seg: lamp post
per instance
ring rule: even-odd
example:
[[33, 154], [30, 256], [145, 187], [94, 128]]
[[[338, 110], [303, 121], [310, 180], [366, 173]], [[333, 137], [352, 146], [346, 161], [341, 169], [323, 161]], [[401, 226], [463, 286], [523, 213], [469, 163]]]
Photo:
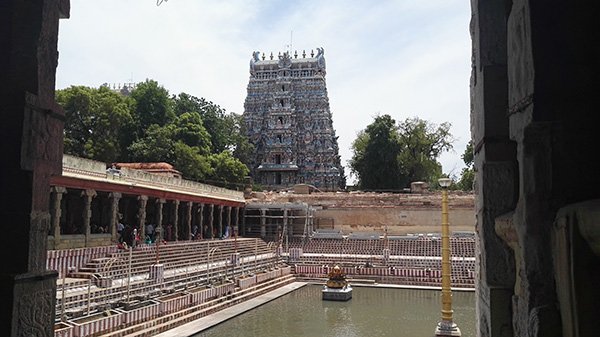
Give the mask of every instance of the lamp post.
[[435, 336], [461, 336], [461, 332], [457, 325], [453, 321], [452, 316], [453, 312], [452, 307], [451, 280], [451, 270], [450, 251], [449, 230], [448, 207], [448, 188], [452, 182], [450, 178], [440, 178], [438, 181], [442, 189], [442, 301], [441, 320], [438, 324], [435, 331]]

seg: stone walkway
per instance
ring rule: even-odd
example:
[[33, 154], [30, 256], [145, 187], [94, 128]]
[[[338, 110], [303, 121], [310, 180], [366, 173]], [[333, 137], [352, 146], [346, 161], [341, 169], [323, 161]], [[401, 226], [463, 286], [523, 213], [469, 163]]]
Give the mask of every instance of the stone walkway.
[[289, 293], [306, 285], [306, 282], [294, 282], [284, 286], [268, 293], [259, 296], [244, 302], [227, 308], [197, 320], [183, 325], [157, 335], [155, 337], [188, 337], [214, 326], [229, 319], [239, 315], [275, 299]]

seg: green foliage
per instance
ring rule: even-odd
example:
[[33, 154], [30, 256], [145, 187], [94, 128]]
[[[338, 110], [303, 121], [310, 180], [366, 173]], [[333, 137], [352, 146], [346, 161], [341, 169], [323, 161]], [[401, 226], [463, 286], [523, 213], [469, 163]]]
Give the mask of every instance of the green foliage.
[[398, 157], [401, 149], [398, 137], [398, 130], [395, 124], [395, 120], [388, 115], [377, 116], [372, 124], [368, 125], [364, 132], [360, 132], [353, 144], [354, 154], [350, 164], [352, 170], [356, 173], [359, 178], [359, 184], [362, 189], [396, 189], [401, 188], [401, 179], [403, 175], [398, 162]]
[[442, 174], [442, 166], [437, 160], [442, 153], [452, 149], [452, 136], [449, 131], [451, 125], [448, 123], [443, 123], [438, 126], [421, 119], [416, 118], [409, 118], [399, 124], [399, 138], [402, 149], [399, 159], [399, 165], [404, 168], [405, 175], [404, 177], [403, 186], [408, 186], [411, 182], [418, 181], [428, 182], [432, 186]]
[[201, 151], [196, 147], [190, 146], [180, 141], [179, 141], [174, 144], [174, 158], [173, 165], [179, 170], [185, 173], [186, 178], [192, 180], [201, 181], [207, 179], [207, 177], [213, 176], [215, 169], [211, 165], [209, 157], [200, 154]]
[[245, 165], [253, 149], [246, 138], [243, 129], [243, 121], [240, 115], [227, 113], [217, 105], [202, 98], [198, 98], [185, 93], [170, 97], [169, 92], [155, 81], [148, 80], [138, 84], [129, 97], [113, 92], [107, 86], [97, 89], [86, 87], [73, 87], [56, 92], [57, 100], [65, 108], [67, 120], [65, 126], [65, 153], [106, 162], [124, 161], [149, 162], [168, 162], [181, 172], [186, 179], [201, 180], [233, 186], [238, 183], [243, 183], [243, 179], [248, 173], [248, 169]]
[[174, 120], [175, 116], [173, 105], [173, 100], [170, 98], [169, 93], [164, 87], [159, 86], [158, 82], [151, 80], [147, 80], [138, 84], [132, 92], [131, 97], [136, 101], [134, 112], [138, 128], [137, 131], [137, 136], [144, 136], [144, 131], [154, 124], [162, 126], [170, 123]]
[[248, 175], [249, 171], [248, 167], [235, 157], [228, 151], [224, 151], [220, 153], [211, 155], [209, 159], [214, 170], [213, 174], [209, 178], [209, 180], [222, 182], [228, 187], [232, 188], [243, 187], [244, 178]]
[[173, 163], [175, 157], [174, 152], [175, 142], [174, 138], [175, 132], [175, 127], [172, 125], [161, 126], [154, 124], [147, 129], [144, 137], [137, 140], [131, 144], [128, 148], [130, 154], [130, 158], [134, 161], [143, 162], [164, 162]]
[[233, 145], [233, 156], [249, 167], [250, 165], [255, 148], [246, 135], [246, 130], [244, 120], [242, 115], [240, 114], [231, 113], [234, 121], [234, 128], [232, 133]]
[[205, 126], [211, 136], [211, 140], [213, 153], [220, 153], [226, 150], [231, 150], [235, 144], [235, 139], [234, 132], [236, 128], [236, 122], [233, 116], [226, 114], [218, 105], [210, 104], [201, 111], [201, 116], [205, 124]]
[[112, 162], [121, 156], [124, 149], [123, 144], [126, 137], [126, 131], [133, 123], [131, 112], [132, 100], [112, 91], [106, 87], [94, 88], [79, 86], [72, 86], [56, 92], [57, 102], [62, 105], [65, 111], [65, 122], [64, 135], [65, 153], [107, 162]]
[[203, 125], [203, 122], [198, 112], [187, 112], [177, 116], [175, 123], [175, 131], [174, 138], [190, 146], [197, 147], [200, 154], [205, 155], [209, 154], [211, 151], [210, 135]]
[[463, 160], [466, 166], [462, 171], [460, 180], [457, 182], [456, 187], [457, 188], [464, 191], [469, 191], [473, 190], [474, 180], [475, 180], [474, 163], [474, 150], [472, 140], [467, 145], [465, 151], [461, 157]]
[[424, 181], [433, 186], [442, 173], [441, 165], [437, 160], [443, 152], [452, 149], [452, 136], [449, 131], [450, 123], [443, 123], [438, 126], [417, 118], [409, 118], [397, 124], [389, 115], [376, 116], [374, 122], [358, 134], [352, 145], [354, 154], [350, 162], [351, 171], [357, 175], [360, 189], [401, 189], [416, 181]]

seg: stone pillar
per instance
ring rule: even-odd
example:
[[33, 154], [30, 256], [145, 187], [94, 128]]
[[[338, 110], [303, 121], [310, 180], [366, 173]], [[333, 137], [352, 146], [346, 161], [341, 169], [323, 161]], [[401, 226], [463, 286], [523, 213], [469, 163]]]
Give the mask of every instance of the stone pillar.
[[138, 223], [137, 221], [138, 231], [141, 239], [145, 237], [145, 229], [146, 213], [146, 209], [148, 198], [148, 196], [142, 195], [141, 195], [137, 198], [139, 202], [138, 215]]
[[233, 237], [233, 229], [231, 225], [232, 221], [231, 223], [232, 207], [230, 206], [225, 206], [227, 210], [227, 227], [229, 235], [229, 237]]
[[283, 239], [284, 235], [286, 238], [288, 234], [288, 215], [289, 209], [285, 208], [284, 207], [283, 214], [283, 220], [282, 237]]
[[241, 234], [242, 236], [246, 236], [246, 230], [245, 213], [245, 208], [243, 208], [242, 213], [242, 219]]
[[82, 191], [81, 195], [83, 199], [84, 204], [82, 217], [84, 229], [86, 246], [88, 246], [88, 242], [90, 241], [91, 230], [90, 221], [92, 213], [91, 208], [92, 199], [97, 195], [95, 190], [87, 189]]
[[158, 263], [159, 264], [154, 264], [150, 266], [149, 273], [149, 279], [154, 283], [161, 286], [164, 281], [164, 264]]
[[0, 111], [0, 133], [2, 137], [2, 164], [0, 168], [0, 217], [10, 225], [3, 226], [3, 237], [7, 238], [0, 248], [1, 255], [5, 257], [0, 273], [0, 310], [2, 321], [0, 325], [0, 336], [28, 336], [47, 337], [54, 336], [54, 326], [56, 297], [56, 271], [46, 271], [47, 244], [50, 225], [49, 200], [50, 176], [61, 174], [61, 163], [63, 151], [63, 133], [64, 113], [54, 99], [55, 85], [55, 73], [58, 60], [57, 44], [59, 19], [69, 16], [69, 1], [41, 0], [28, 2], [17, 0], [2, 0], [0, 4], [0, 55]]
[[203, 222], [204, 204], [202, 203], [199, 204], [198, 212], [199, 216], [198, 220], [200, 229], [200, 237], [202, 240], [205, 236], [204, 221]]
[[118, 215], [119, 217], [119, 201], [123, 195], [117, 192], [113, 192], [109, 194], [110, 206], [110, 228], [111, 238], [113, 242], [118, 242], [117, 224], [119, 220]]
[[260, 234], [263, 239], [266, 237], [266, 214], [267, 210], [265, 209], [261, 209], [260, 211], [261, 215], [260, 222]]
[[163, 206], [167, 200], [158, 198], [157, 200], [156, 198], [156, 217], [155, 222], [156, 220], [155, 237], [155, 242], [159, 243], [163, 241], [164, 239], [164, 227], [162, 226], [163, 218]]
[[[471, 105], [471, 134], [474, 147], [475, 181], [477, 232], [479, 236], [476, 258], [477, 273], [479, 277], [476, 289], [476, 311], [479, 318], [476, 329], [476, 335], [483, 337], [498, 336], [512, 336], [511, 298], [515, 280], [515, 270], [513, 254], [508, 247], [498, 236], [495, 230], [496, 218], [509, 212], [515, 208], [518, 182], [514, 181], [517, 175], [516, 144], [510, 140], [508, 110], [507, 23], [507, 2], [503, 0], [473, 0], [471, 28], [472, 42]], [[492, 204], [483, 200], [495, 200]]]
[[179, 224], [179, 214], [178, 216], [179, 211], [179, 207], [180, 201], [178, 200], [173, 200], [173, 206], [174, 204], [172, 217], [173, 223], [173, 237], [176, 242], [178, 240]]
[[239, 219], [240, 215], [240, 207], [234, 207], [235, 220], [234, 224], [236, 236], [239, 236], [240, 234], [240, 223]]
[[224, 206], [222, 205], [218, 205], [218, 234], [217, 238], [221, 238], [223, 235], [223, 220]]
[[185, 236], [183, 239], [191, 240], [191, 230], [192, 216], [192, 212], [193, 202], [189, 201], [190, 202], [184, 202], [185, 208], [185, 212], [183, 221], [183, 225], [185, 229]]
[[209, 207], [209, 221], [210, 239], [214, 239], [214, 204], [210, 204]]
[[57, 186], [51, 187], [52, 203], [50, 211], [51, 217], [51, 227], [54, 238], [54, 243], [55, 247], [59, 246], [60, 240], [60, 221], [62, 213], [61, 204], [62, 199], [65, 192], [66, 194], [66, 188]]

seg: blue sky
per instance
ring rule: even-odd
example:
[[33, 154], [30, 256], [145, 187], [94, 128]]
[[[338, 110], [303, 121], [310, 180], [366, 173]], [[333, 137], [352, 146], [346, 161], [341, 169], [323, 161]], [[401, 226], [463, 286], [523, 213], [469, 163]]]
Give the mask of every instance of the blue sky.
[[351, 144], [357, 133], [373, 121], [373, 117], [379, 114], [389, 114], [398, 121], [416, 116], [436, 124], [447, 122], [452, 123], [451, 132], [455, 136], [454, 151], [440, 157], [445, 173], [458, 175], [464, 164], [460, 158], [470, 138], [469, 115], [470, 38], [469, 33], [470, 6], [467, 0], [336, 1], [298, 0], [244, 1], [170, 0], [157, 7], [156, 0], [133, 1], [113, 0], [96, 1], [71, 0], [71, 19], [61, 21], [59, 31], [59, 65], [57, 71], [57, 89], [75, 85], [99, 86], [104, 83], [140, 82], [147, 78], [156, 80], [173, 94], [183, 92], [210, 100], [229, 111], [242, 113], [249, 73], [248, 65], [253, 51], [277, 54], [290, 46], [299, 52], [324, 47], [327, 64], [326, 83], [343, 165], [352, 157]]

